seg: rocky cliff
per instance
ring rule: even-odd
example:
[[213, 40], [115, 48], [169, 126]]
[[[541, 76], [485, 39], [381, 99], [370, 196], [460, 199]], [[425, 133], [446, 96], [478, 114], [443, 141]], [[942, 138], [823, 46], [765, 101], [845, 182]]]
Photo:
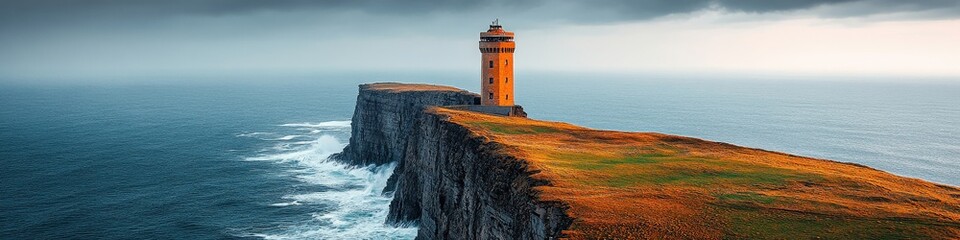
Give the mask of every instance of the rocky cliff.
[[538, 193], [533, 187], [550, 183], [531, 178], [532, 171], [525, 162], [500, 152], [501, 146], [471, 132], [462, 126], [443, 121], [443, 116], [424, 111], [431, 106], [471, 105], [477, 95], [459, 89], [426, 85], [385, 83], [361, 85], [353, 120], [352, 135], [348, 146], [333, 158], [356, 165], [381, 164], [397, 161], [397, 166], [384, 192], [394, 192], [387, 223], [416, 223], [419, 227], [418, 239], [548, 239], [555, 238], [572, 222], [564, 213], [565, 205], [555, 201], [538, 201]]
[[378, 83], [376, 84], [364, 84], [360, 86], [352, 122], [351, 136], [347, 147], [340, 153], [331, 157], [356, 165], [382, 164], [399, 161], [405, 152], [407, 137], [416, 134], [414, 125], [426, 106], [465, 105], [473, 104], [478, 95], [467, 91], [451, 87], [417, 84]]
[[[393, 163], [397, 165], [385, 191], [395, 194], [386, 223], [416, 223], [419, 227], [418, 239], [549, 239], [561, 237], [580, 239], [960, 239], [960, 189], [916, 179], [902, 177], [860, 165], [804, 157], [687, 137], [661, 134], [596, 130], [563, 123], [479, 113], [469, 107], [431, 107], [474, 103], [476, 95], [456, 88], [389, 83], [361, 85], [349, 146], [335, 158], [357, 165]], [[525, 116], [521, 108], [515, 108], [513, 116]]]
[[542, 201], [536, 188], [550, 183], [530, 177], [537, 173], [524, 161], [503, 153], [503, 146], [475, 134], [464, 127], [444, 120], [444, 116], [425, 112], [415, 126], [418, 133], [408, 137], [406, 151], [393, 175], [398, 177], [394, 199], [390, 207], [388, 222], [419, 222], [419, 239], [555, 239], [573, 221], [564, 214], [566, 205], [556, 201]]

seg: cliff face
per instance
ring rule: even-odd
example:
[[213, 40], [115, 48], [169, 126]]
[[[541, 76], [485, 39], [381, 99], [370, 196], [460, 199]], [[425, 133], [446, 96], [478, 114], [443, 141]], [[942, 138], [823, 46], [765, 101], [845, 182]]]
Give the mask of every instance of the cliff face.
[[352, 121], [351, 135], [348, 146], [340, 153], [331, 158], [357, 165], [382, 164], [399, 161], [404, 154], [407, 136], [415, 134], [414, 123], [421, 115], [426, 106], [466, 105], [473, 104], [474, 100], [479, 95], [455, 88], [430, 85], [383, 83], [361, 85]]
[[[530, 170], [525, 162], [498, 152], [502, 147], [470, 132], [462, 126], [443, 121], [443, 117], [425, 110], [429, 106], [472, 105], [477, 95], [460, 89], [423, 85], [397, 84], [366, 84], [361, 86], [352, 123], [352, 135], [348, 146], [333, 158], [356, 165], [381, 164], [394, 162], [398, 164], [384, 192], [395, 192], [387, 223], [415, 223], [419, 225], [418, 239], [543, 239], [554, 238], [573, 221], [564, 214], [566, 206], [558, 202], [540, 201], [533, 187], [549, 183], [529, 177], [536, 173]], [[522, 109], [516, 108], [522, 115]]]
[[[960, 189], [895, 175], [863, 166], [762, 150], [686, 137], [661, 134], [596, 130], [564, 123], [512, 117], [504, 117], [450, 108], [431, 108], [429, 113], [440, 116], [443, 124], [456, 124], [487, 142], [478, 148], [481, 152], [492, 151], [520, 159], [526, 168], [539, 170], [529, 177], [551, 183], [535, 187], [537, 199], [558, 201], [567, 205], [566, 215], [575, 219], [563, 233], [573, 239], [960, 239]], [[441, 135], [455, 131], [439, 131]]]
[[417, 132], [408, 138], [406, 151], [394, 175], [398, 178], [394, 199], [390, 207], [388, 222], [419, 222], [418, 239], [552, 239], [558, 237], [561, 231], [570, 225], [573, 220], [565, 215], [566, 206], [558, 202], [539, 200], [539, 193], [534, 187], [550, 184], [545, 181], [532, 178], [536, 171], [531, 171], [526, 162], [502, 153], [503, 147], [471, 132], [462, 126], [445, 121], [443, 116], [425, 112], [416, 124]]
[[[960, 189], [895, 175], [862, 166], [750, 148], [686, 137], [661, 134], [596, 130], [563, 123], [479, 113], [472, 107], [431, 107], [474, 103], [475, 94], [454, 88], [425, 85], [389, 84], [361, 85], [349, 146], [335, 158], [357, 165], [397, 162], [397, 166], [384, 192], [394, 193], [386, 223], [415, 223], [419, 225], [418, 239], [548, 239], [562, 237], [587, 239], [960, 239]], [[515, 117], [525, 115], [520, 108], [512, 108]]]

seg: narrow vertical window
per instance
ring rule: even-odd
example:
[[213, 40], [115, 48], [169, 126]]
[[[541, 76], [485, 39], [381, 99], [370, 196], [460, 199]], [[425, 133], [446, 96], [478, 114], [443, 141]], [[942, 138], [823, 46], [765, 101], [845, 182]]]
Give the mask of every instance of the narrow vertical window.
[[493, 93], [491, 92], [490, 91], [488, 99], [493, 99]]
[[493, 68], [494, 66], [494, 62], [493, 61], [489, 61], [489, 68]]
[[506, 94], [505, 97], [506, 100], [509, 100], [509, 94]]
[[489, 80], [489, 84], [493, 84], [494, 82], [494, 78], [489, 78], [488, 82]]
[[509, 64], [509, 60], [505, 60], [505, 66], [508, 66]]
[[509, 78], [507, 78], [509, 77], [505, 78], [505, 83], [509, 83]]

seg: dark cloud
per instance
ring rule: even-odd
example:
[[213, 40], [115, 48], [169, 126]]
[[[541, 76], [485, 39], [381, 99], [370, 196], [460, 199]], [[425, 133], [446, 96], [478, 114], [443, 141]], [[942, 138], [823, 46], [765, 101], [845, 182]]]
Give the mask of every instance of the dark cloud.
[[897, 15], [901, 18], [914, 19], [950, 19], [960, 17], [960, 0], [929, 0], [913, 1], [891, 0], [870, 0], [868, 1], [856, 1], [847, 3], [837, 7], [822, 9], [818, 14], [824, 17], [846, 17], [865, 16], [880, 15], [884, 14], [889, 15]]
[[778, 0], [774, 1], [752, 0], [720, 0], [718, 4], [726, 9], [737, 11], [754, 12], [789, 11], [790, 10], [804, 9], [826, 4], [832, 4], [852, 2], [856, 0]]
[[[35, 76], [57, 76], [69, 74], [108, 75], [169, 73], [178, 71], [216, 73], [240, 70], [269, 71], [328, 69], [387, 69], [398, 66], [435, 67], [446, 70], [470, 65], [459, 60], [473, 62], [472, 49], [478, 31], [484, 30], [487, 21], [500, 17], [508, 28], [526, 33], [554, 27], [560, 24], [598, 25], [649, 20], [674, 14], [684, 14], [707, 10], [750, 14], [742, 19], [812, 16], [826, 18], [867, 17], [871, 19], [950, 19], [960, 17], [960, 0], [599, 0], [420, 0], [398, 1], [370, 0], [0, 0], [0, 75]], [[413, 53], [436, 61], [409, 61]]]
[[0, 24], [11, 25], [30, 20], [36, 21], [41, 20], [53, 22], [57, 20], [69, 21], [81, 17], [148, 19], [160, 17], [183, 16], [224, 16], [276, 11], [314, 11], [320, 14], [333, 11], [353, 11], [367, 13], [405, 16], [435, 13], [462, 13], [486, 11], [492, 14], [501, 13], [523, 13], [530, 10], [538, 12], [529, 16], [533, 20], [575, 22], [625, 21], [649, 19], [671, 14], [686, 13], [709, 8], [716, 8], [734, 12], [764, 13], [802, 10], [822, 6], [842, 5], [850, 7], [830, 10], [831, 16], [852, 16], [889, 13], [935, 11], [943, 13], [945, 9], [955, 15], [960, 15], [958, 0], [917, 0], [911, 1], [889, 0], [576, 0], [566, 1], [544, 0], [488, 0], [484, 1], [462, 0], [421, 0], [399, 1], [369, 0], [169, 0], [162, 1], [144, 0], [5, 0], [0, 2]]

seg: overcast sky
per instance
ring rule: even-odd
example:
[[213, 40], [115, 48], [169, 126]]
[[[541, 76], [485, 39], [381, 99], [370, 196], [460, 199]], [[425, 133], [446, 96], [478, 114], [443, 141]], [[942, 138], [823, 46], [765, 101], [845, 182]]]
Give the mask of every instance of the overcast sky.
[[705, 74], [737, 74], [946, 77], [960, 79], [960, 0], [774, 0], [497, 0], [475, 1], [443, 0], [391, 1], [361, 0], [303, 1], [221, 0], [175, 0], [153, 1], [123, 0], [5, 0], [0, 2], [0, 79], [149, 76], [162, 75], [277, 74], [372, 71], [475, 71], [478, 67], [477, 33], [484, 31], [491, 20], [498, 17], [507, 30], [517, 32], [517, 71], [562, 71]]

